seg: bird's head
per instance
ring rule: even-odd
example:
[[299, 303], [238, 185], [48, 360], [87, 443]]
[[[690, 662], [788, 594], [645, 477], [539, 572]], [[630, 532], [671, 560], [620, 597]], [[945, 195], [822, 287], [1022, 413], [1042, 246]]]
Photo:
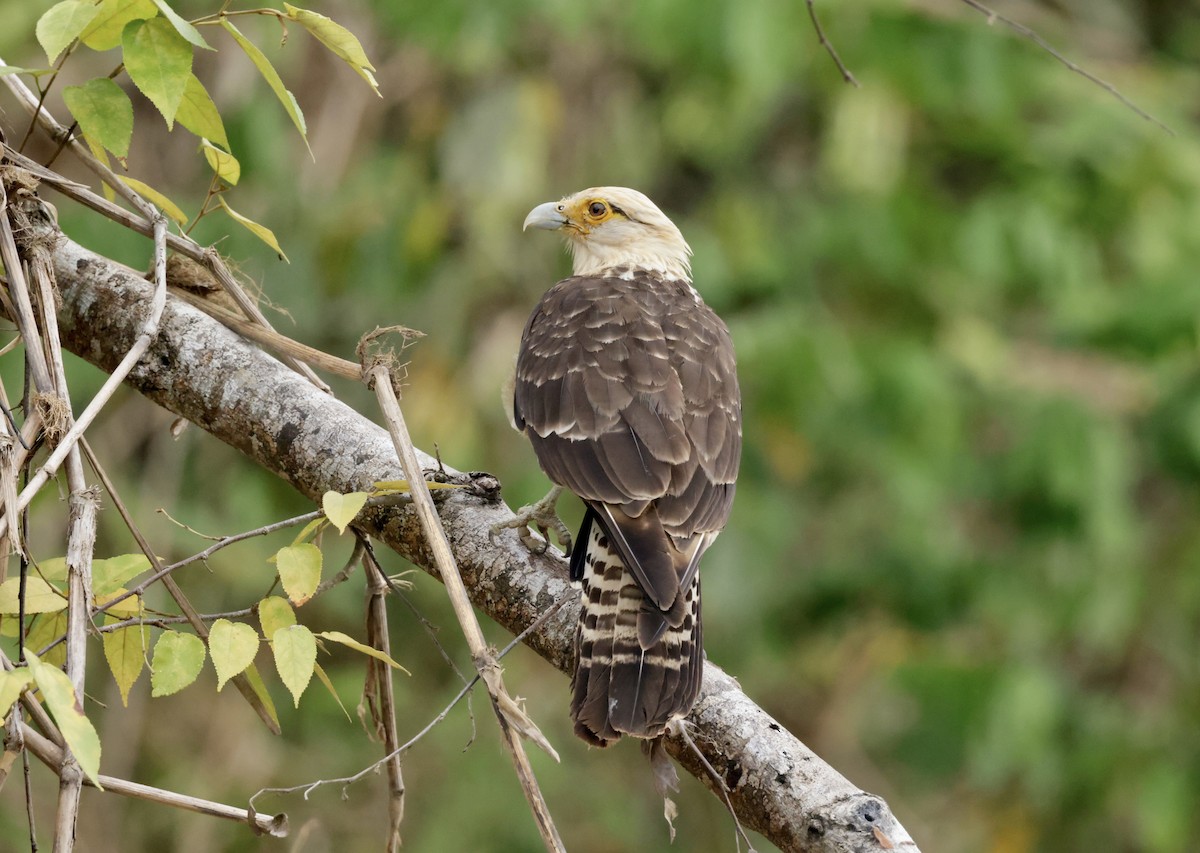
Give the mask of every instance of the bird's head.
[[600, 187], [586, 189], [555, 202], [548, 202], [535, 207], [525, 219], [524, 229], [533, 228], [562, 231], [572, 252], [575, 275], [598, 275], [621, 268], [657, 272], [665, 278], [690, 281], [690, 248], [677, 228], [648, 197], [636, 190], [618, 187]]

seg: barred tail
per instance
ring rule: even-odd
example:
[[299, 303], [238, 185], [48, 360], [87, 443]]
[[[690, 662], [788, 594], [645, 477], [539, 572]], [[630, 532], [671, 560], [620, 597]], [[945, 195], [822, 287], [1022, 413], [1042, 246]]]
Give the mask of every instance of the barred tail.
[[583, 605], [576, 634], [577, 663], [572, 682], [571, 712], [576, 734], [593, 745], [605, 746], [625, 735], [646, 738], [658, 737], [671, 720], [686, 715], [694, 705], [699, 690], [703, 665], [699, 574], [666, 614], [648, 601], [598, 523], [592, 523], [586, 542], [586, 551], [577, 572], [581, 576]]

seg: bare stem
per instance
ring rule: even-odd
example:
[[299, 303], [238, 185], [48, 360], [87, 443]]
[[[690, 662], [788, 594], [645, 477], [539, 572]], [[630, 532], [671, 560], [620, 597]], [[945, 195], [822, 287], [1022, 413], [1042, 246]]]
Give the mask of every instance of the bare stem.
[[[237, 822], [249, 824], [257, 833], [281, 838], [287, 835], [288, 827], [286, 815], [280, 814], [273, 816], [261, 815], [246, 809], [240, 809], [222, 804], [100, 774], [98, 780], [104, 791]], [[26, 744], [36, 757], [55, 771], [62, 764], [62, 749], [29, 726], [22, 725], [22, 734]], [[85, 779], [82, 784], [91, 785], [91, 781]]]
[[[382, 661], [371, 658], [368, 664], [377, 699], [378, 715], [377, 725], [382, 730], [385, 754], [392, 756], [386, 763], [388, 779], [389, 827], [387, 846], [388, 853], [398, 853], [401, 843], [400, 827], [404, 817], [405, 791], [400, 756], [397, 751], [398, 743], [394, 689], [391, 667]], [[371, 645], [390, 656], [391, 652], [386, 603], [386, 595], [389, 587], [384, 573], [372, 556], [364, 550], [363, 562], [368, 578], [368, 600], [367, 623], [368, 640]]]
[[860, 87], [859, 83], [843, 62], [832, 43], [827, 39], [817, 14], [813, 0], [806, 0], [807, 9], [814, 29], [820, 44], [831, 57], [843, 78], [844, 82]]
[[[520, 782], [547, 850], [566, 852], [541, 792], [521, 740], [521, 732], [548, 749], [549, 744], [508, 694], [503, 682], [499, 663], [487, 644], [474, 612], [426, 483], [392, 385], [392, 378], [386, 367], [376, 365], [366, 375], [373, 387], [402, 467], [408, 480], [417, 514], [478, 672], [487, 686], [494, 710]], [[551, 747], [549, 752], [558, 760]]]
[[1112, 84], [1102, 79], [1073, 62], [1055, 48], [1034, 30], [1018, 22], [1003, 16], [977, 0], [961, 0], [968, 6], [986, 16], [989, 24], [998, 21], [1019, 35], [1035, 44], [1071, 71], [1081, 76], [1105, 90], [1140, 117], [1156, 125], [1171, 135], [1175, 135], [1174, 131], [1161, 121], [1139, 107]]

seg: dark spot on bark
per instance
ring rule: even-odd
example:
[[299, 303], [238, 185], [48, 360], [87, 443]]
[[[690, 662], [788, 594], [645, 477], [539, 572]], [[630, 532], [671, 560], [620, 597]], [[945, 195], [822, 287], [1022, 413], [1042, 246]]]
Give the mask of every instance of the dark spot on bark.
[[856, 829], [864, 831], [880, 822], [883, 818], [884, 808], [883, 802], [873, 797], [867, 797], [855, 808], [852, 818], [852, 826]]
[[823, 824], [819, 819], [812, 819], [807, 826], [807, 835], [810, 840], [816, 840], [822, 838], [826, 832]]
[[786, 785], [788, 781], [788, 777], [786, 773], [778, 773], [775, 778], [775, 782], [780, 785]]
[[277, 450], [280, 456], [286, 455], [290, 451], [290, 447], [298, 436], [300, 431], [299, 425], [290, 421], [282, 427], [277, 437]]
[[768, 725], [770, 730], [775, 731], [782, 731], [781, 726], [777, 723], [773, 722]]
[[736, 761], [729, 764], [726, 769], [724, 775], [726, 786], [729, 790], [734, 790], [738, 786], [743, 774], [743, 767]]
[[89, 260], [85, 258], [80, 258], [77, 262], [76, 267], [78, 272], [82, 272], [87, 269], [90, 264]]

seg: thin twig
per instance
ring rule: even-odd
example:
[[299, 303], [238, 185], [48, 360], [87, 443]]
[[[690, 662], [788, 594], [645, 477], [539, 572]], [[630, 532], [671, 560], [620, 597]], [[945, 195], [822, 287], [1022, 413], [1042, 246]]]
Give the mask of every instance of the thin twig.
[[[367, 631], [369, 644], [390, 657], [391, 652], [386, 603], [386, 594], [389, 588], [385, 574], [373, 557], [362, 548], [362, 560], [368, 579]], [[370, 677], [368, 683], [374, 686], [378, 711], [377, 727], [382, 730], [385, 754], [396, 753], [398, 742], [394, 688], [391, 666], [372, 657], [368, 662]], [[405, 790], [400, 757], [397, 753], [386, 764], [388, 779], [389, 827], [387, 845], [388, 853], [398, 853], [401, 843], [400, 827], [404, 818]]]
[[[18, 498], [19, 508], [24, 509], [34, 496], [57, 470], [68, 454], [148, 348], [157, 333], [166, 298], [165, 249], [166, 219], [155, 212], [154, 230], [155, 234], [155, 286], [150, 303], [148, 316], [136, 341], [59, 443], [49, 457], [30, 479]], [[0, 518], [0, 536], [4, 533], [8, 523], [8, 516]]]
[[833, 60], [843, 78], [844, 82], [860, 87], [859, 83], [843, 62], [832, 43], [827, 39], [815, 9], [813, 0], [805, 0], [812, 24], [820, 44]]
[[[384, 579], [391, 591], [395, 595], [405, 604], [421, 626], [445, 662], [465, 686], [469, 682], [437, 635], [438, 629], [420, 610], [407, 594], [389, 577], [385, 574]], [[470, 693], [467, 697], [468, 712], [471, 725], [471, 735], [464, 752], [476, 738], [476, 723]], [[366, 551], [378, 565], [378, 558], [369, 539], [362, 540]]]
[[[108, 166], [93, 155], [86, 145], [77, 139], [70, 139], [70, 134], [44, 107], [40, 101], [16, 74], [0, 76], [0, 83], [4, 83], [49, 135], [57, 141], [69, 140], [73, 153], [96, 175], [136, 209], [147, 223], [153, 223], [159, 214], [154, 207], [120, 179]], [[273, 328], [256, 304], [245, 294], [215, 250], [202, 248], [188, 237], [180, 238], [181, 245], [190, 245], [189, 258], [193, 251], [198, 253], [195, 259], [205, 264], [247, 316], [267, 328]], [[284, 362], [328, 394], [331, 389], [306, 364], [285, 355]], [[0, 57], [0, 66], [5, 63]]]
[[416, 456], [392, 383], [391, 373], [380, 364], [367, 371], [366, 376], [373, 387], [403, 470], [410, 485], [414, 506], [476, 667], [487, 686], [502, 734], [544, 844], [549, 851], [566, 852], [526, 755], [520, 734], [525, 734], [557, 758], [539, 731], [507, 693], [498, 662], [488, 646], [474, 612]]
[[[90, 447], [86, 447], [89, 462], [110, 496], [116, 509], [140, 548], [155, 570], [155, 576], [159, 579], [180, 608], [189, 624], [201, 639], [207, 641], [209, 631], [205, 622], [193, 607], [150, 546]], [[231, 680], [237, 689], [260, 717], [269, 730], [276, 735], [280, 733], [279, 724], [263, 700], [254, 689], [245, 673], [240, 673]], [[117, 601], [113, 600], [105, 604], [110, 607]]]
[[[374, 762], [353, 774], [345, 777], [318, 780], [288, 787], [273, 787], [260, 789], [249, 800], [251, 807], [258, 797], [268, 793], [283, 794], [302, 792], [305, 799], [315, 790], [326, 785], [337, 784], [348, 786], [375, 772], [379, 767], [403, 754], [414, 746], [447, 717], [464, 697], [469, 697], [471, 691], [481, 680], [481, 676], [477, 674], [466, 683], [444, 708], [410, 739]], [[558, 600], [517, 636], [496, 655], [498, 660], [502, 659], [529, 635], [535, 631], [567, 602], [578, 595], [573, 592]]]
[[[268, 816], [210, 801], [105, 775], [99, 773], [97, 780], [106, 792], [149, 801], [181, 809], [250, 825], [256, 833], [285, 838], [289, 830], [286, 815]], [[22, 726], [22, 733], [31, 752], [52, 769], [57, 769], [62, 760], [62, 749], [29, 726]], [[91, 780], [85, 780], [83, 784], [92, 785]]]
[[324, 515], [323, 511], [317, 510], [312, 512], [266, 525], [255, 529], [223, 538], [204, 550], [160, 569], [137, 585], [130, 588], [124, 593], [109, 600], [95, 608], [95, 613], [100, 613], [133, 596], [142, 594], [151, 585], [170, 573], [193, 563], [206, 560], [215, 553], [229, 546], [248, 539], [269, 534], [279, 530], [307, 523]]
[[964, 4], [986, 16], [989, 24], [999, 21], [1017, 34], [1035, 44], [1071, 71], [1083, 77], [1106, 91], [1140, 117], [1158, 126], [1172, 136], [1176, 135], [1172, 129], [1161, 121], [1139, 107], [1112, 84], [1095, 75], [1073, 62], [1055, 48], [1034, 30], [995, 11], [977, 0], [961, 0]]

